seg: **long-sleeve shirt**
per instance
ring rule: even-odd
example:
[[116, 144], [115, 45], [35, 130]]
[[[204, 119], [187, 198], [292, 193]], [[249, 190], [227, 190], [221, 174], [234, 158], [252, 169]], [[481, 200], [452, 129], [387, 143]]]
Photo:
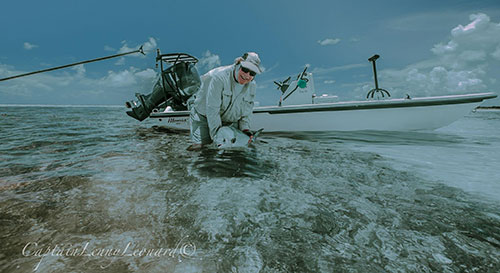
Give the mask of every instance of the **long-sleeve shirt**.
[[216, 133], [223, 123], [233, 123], [238, 122], [240, 130], [250, 129], [250, 117], [253, 111], [256, 88], [256, 83], [253, 81], [242, 86], [235, 80], [234, 73], [236, 65], [230, 65], [213, 69], [201, 77], [201, 85], [200, 90], [196, 93], [196, 97], [193, 106], [199, 114], [206, 116], [211, 138], [214, 139]]

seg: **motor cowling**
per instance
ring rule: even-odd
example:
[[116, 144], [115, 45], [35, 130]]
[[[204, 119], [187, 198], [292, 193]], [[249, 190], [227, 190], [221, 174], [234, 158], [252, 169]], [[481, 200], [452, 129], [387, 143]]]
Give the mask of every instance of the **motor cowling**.
[[163, 104], [165, 107], [169, 106], [176, 111], [187, 110], [188, 102], [189, 98], [199, 90], [201, 83], [200, 77], [194, 63], [186, 62], [178, 62], [163, 71], [155, 84], [151, 93], [147, 95], [136, 93], [137, 101], [131, 101], [126, 103], [126, 106], [132, 109], [126, 113], [132, 117], [140, 121], [144, 120], [150, 115], [153, 110]]

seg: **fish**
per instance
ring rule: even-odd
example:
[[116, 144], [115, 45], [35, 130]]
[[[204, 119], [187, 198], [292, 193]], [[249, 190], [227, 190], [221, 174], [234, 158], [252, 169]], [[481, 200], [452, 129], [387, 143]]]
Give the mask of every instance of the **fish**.
[[218, 149], [222, 149], [237, 148], [247, 147], [256, 140], [257, 136], [264, 130], [262, 128], [253, 134], [252, 140], [248, 135], [244, 133], [240, 130], [234, 127], [230, 126], [222, 126], [217, 132], [214, 138], [214, 143]]

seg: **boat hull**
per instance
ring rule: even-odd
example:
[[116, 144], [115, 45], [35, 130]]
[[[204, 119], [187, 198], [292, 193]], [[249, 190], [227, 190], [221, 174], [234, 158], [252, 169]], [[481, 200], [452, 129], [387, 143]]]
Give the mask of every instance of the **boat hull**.
[[[480, 93], [475, 94], [405, 99], [398, 99], [374, 101], [358, 101], [318, 104], [284, 106], [258, 107], [254, 109], [254, 113], [251, 118], [252, 130], [264, 128], [264, 132], [313, 131], [346, 131], [369, 130], [404, 131], [423, 130], [431, 130], [446, 126], [466, 115], [481, 104], [486, 99], [496, 98], [496, 93]], [[178, 112], [154, 113], [150, 117], [167, 121], [163, 125], [169, 128], [189, 130], [189, 111], [180, 111]]]

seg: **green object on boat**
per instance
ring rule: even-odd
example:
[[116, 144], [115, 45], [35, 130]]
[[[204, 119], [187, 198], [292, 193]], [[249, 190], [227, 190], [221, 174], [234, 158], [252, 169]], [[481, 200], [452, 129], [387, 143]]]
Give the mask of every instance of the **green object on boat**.
[[300, 88], [305, 88], [307, 86], [307, 82], [305, 80], [301, 79], [300, 79], [297, 84]]

